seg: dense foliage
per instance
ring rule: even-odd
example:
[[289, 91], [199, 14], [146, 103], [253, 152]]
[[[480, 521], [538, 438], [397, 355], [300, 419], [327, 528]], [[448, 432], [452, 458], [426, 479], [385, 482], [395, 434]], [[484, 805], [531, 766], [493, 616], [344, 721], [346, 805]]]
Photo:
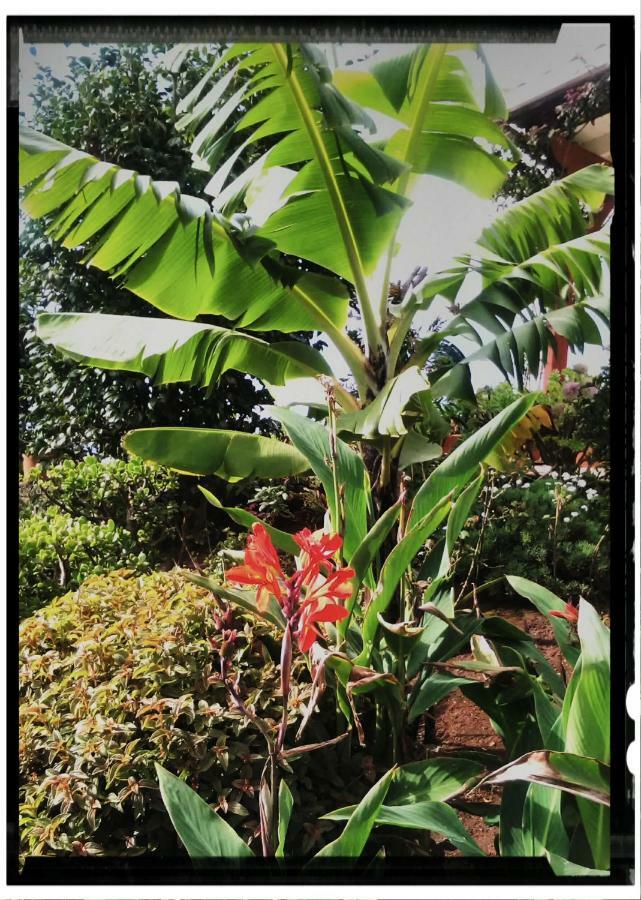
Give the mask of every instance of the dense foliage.
[[[171, 825], [162, 807], [154, 778], [154, 761], [160, 761], [177, 774], [181, 773], [236, 824], [247, 825], [256, 813], [252, 783], [256, 766], [250, 755], [260, 750], [259, 737], [230, 706], [212, 665], [211, 641], [218, 632], [215, 615], [224, 613], [207, 592], [186, 582], [178, 572], [137, 577], [127, 570], [85, 580], [79, 590], [66, 594], [21, 624], [20, 635], [20, 761], [23, 785], [21, 841], [24, 853], [113, 853], [124, 855], [162, 848], [173, 853], [177, 846]], [[234, 662], [242, 673], [249, 701], [268, 715], [277, 690], [278, 676], [272, 655], [275, 642], [268, 629], [241, 615], [225, 616], [226, 627], [237, 627], [239, 637]]]
[[191, 553], [204, 554], [217, 537], [219, 531], [207, 518], [206, 503], [192, 483], [182, 484], [178, 474], [135, 458], [128, 460], [88, 457], [80, 462], [66, 459], [54, 465], [34, 468], [20, 486], [20, 615], [25, 615], [57, 596], [77, 587], [88, 574], [103, 574], [125, 565], [143, 571], [171, 560], [189, 559]]
[[600, 609], [607, 610], [609, 603], [610, 564], [608, 527], [609, 511], [609, 485], [603, 478], [553, 470], [547, 476], [533, 479], [526, 476], [497, 478], [489, 489], [488, 505], [479, 505], [463, 533], [456, 573], [462, 584], [471, 567], [474, 584], [481, 585], [500, 580], [509, 559], [509, 573], [535, 580], [545, 573], [547, 587], [574, 604], [583, 596]]
[[126, 566], [142, 571], [149, 569], [149, 561], [130, 533], [110, 520], [96, 523], [82, 517], [74, 518], [58, 511], [57, 507], [51, 507], [45, 512], [32, 515], [22, 521], [19, 530], [19, 612], [21, 619], [47, 603], [54, 597], [76, 588], [90, 575], [104, 574], [116, 568]]

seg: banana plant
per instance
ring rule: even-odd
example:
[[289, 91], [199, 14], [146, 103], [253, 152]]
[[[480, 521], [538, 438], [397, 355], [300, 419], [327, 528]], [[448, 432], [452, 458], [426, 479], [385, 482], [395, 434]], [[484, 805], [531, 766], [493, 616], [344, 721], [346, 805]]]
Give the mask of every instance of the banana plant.
[[[368, 71], [332, 71], [320, 49], [306, 44], [240, 44], [231, 46], [178, 106], [176, 127], [190, 135], [194, 166], [211, 174], [204, 198], [184, 195], [175, 183], [153, 181], [153, 175], [126, 170], [25, 128], [20, 136], [20, 172], [24, 210], [34, 218], [46, 217], [50, 236], [79, 254], [79, 261], [102, 269], [162, 314], [159, 318], [43, 313], [36, 326], [40, 338], [82, 364], [138, 373], [161, 383], [189, 382], [213, 391], [220, 375], [230, 367], [263, 380], [273, 392], [296, 379], [324, 381], [332, 393], [337, 431], [346, 442], [370, 447], [368, 473], [376, 502], [370, 511], [383, 512], [396, 501], [399, 473], [439, 455], [445, 426], [434, 400], [445, 395], [472, 398], [469, 369], [478, 358], [490, 359], [506, 374], [521, 378], [524, 365], [535, 375], [555, 339], [551, 327], [577, 347], [601, 340], [595, 318], [607, 321], [607, 230], [588, 235], [590, 218], [613, 188], [610, 168], [592, 165], [503, 212], [445, 271], [406, 284], [399, 297], [390, 294], [399, 227], [424, 176], [444, 177], [488, 199], [498, 190], [518, 155], [499, 124], [507, 117], [504, 101], [478, 46], [433, 44], [373, 65]], [[131, 452], [194, 474], [215, 474], [223, 478], [276, 477], [303, 471], [312, 463], [279, 441], [215, 430], [141, 429], [124, 438]], [[357, 391], [346, 390], [321, 355], [299, 341], [266, 342], [259, 336], [266, 331], [292, 332], [303, 330], [323, 332], [341, 353]], [[438, 296], [458, 305], [458, 312], [440, 333], [417, 341], [409, 363], [399, 363], [401, 348], [414, 321]], [[443, 336], [469, 336], [480, 344], [479, 350], [448, 370], [426, 373], [425, 364]], [[355, 301], [366, 351], [346, 331], [350, 296]], [[483, 288], [471, 301], [458, 301], [468, 277], [480, 279]], [[481, 90], [470, 73], [480, 60]], [[320, 407], [330, 416], [328, 397], [321, 390]], [[176, 65], [188, 65], [189, 53], [180, 53]], [[425, 260], [429, 264], [430, 246], [426, 235]], [[218, 325], [201, 320], [215, 315]]]

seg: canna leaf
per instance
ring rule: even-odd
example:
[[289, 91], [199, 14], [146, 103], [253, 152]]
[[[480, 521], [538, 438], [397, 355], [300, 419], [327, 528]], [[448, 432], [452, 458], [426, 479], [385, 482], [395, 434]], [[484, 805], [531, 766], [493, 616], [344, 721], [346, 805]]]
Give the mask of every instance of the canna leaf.
[[274, 855], [278, 858], [283, 858], [285, 854], [285, 842], [288, 828], [293, 806], [293, 796], [285, 780], [281, 779], [278, 792], [278, 845]]
[[374, 826], [397, 769], [394, 767], [387, 772], [368, 792], [351, 813], [342, 834], [333, 841], [323, 847], [315, 856], [312, 861], [322, 858], [355, 858], [360, 856]]
[[222, 818], [184, 782], [156, 763], [156, 769], [162, 798], [174, 826], [189, 855], [195, 862], [223, 858], [230, 861], [254, 856], [251, 850]]
[[[374, 824], [421, 830], [433, 830], [450, 840], [465, 856], [485, 856], [482, 850], [463, 826], [454, 810], [444, 802], [432, 801], [423, 801], [412, 805], [396, 806], [382, 805]], [[320, 817], [340, 822], [348, 818], [356, 807], [346, 807]]]
[[274, 527], [248, 511], [241, 508], [223, 506], [213, 493], [199, 484], [199, 490], [211, 505], [227, 513], [233, 521], [248, 529], [256, 522], [263, 524], [275, 546], [284, 551], [293, 555], [299, 555], [300, 547], [294, 540], [292, 535]]
[[465, 484], [478, 473], [480, 464], [498, 447], [503, 443], [536, 401], [536, 394], [520, 397], [458, 446], [432, 473], [415, 495], [409, 519], [409, 526], [414, 524], [451, 491]]

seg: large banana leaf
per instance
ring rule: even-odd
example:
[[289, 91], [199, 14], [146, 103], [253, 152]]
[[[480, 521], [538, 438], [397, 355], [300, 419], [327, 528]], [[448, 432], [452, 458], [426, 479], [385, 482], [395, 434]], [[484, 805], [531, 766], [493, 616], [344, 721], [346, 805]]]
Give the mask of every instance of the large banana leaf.
[[348, 308], [348, 292], [338, 280], [283, 265], [272, 241], [250, 235], [213, 214], [207, 201], [181, 194], [176, 182], [158, 182], [110, 164], [26, 128], [20, 131], [20, 182], [26, 189], [22, 205], [32, 218], [51, 216], [50, 235], [68, 248], [84, 247], [86, 262], [122, 278], [127, 288], [172, 317], [192, 320], [200, 314], [220, 315], [252, 330], [279, 330], [284, 332], [318, 329], [333, 333], [345, 325]]
[[181, 472], [193, 475], [205, 475], [212, 474], [231, 482], [251, 477], [268, 478], [280, 478], [307, 471], [310, 467], [306, 457], [294, 447], [281, 441], [259, 435], [226, 430], [180, 427], [159, 427], [139, 429], [128, 433], [122, 441], [126, 450], [146, 460], [164, 465]]
[[413, 302], [420, 308], [427, 305], [436, 294], [442, 294], [452, 301], [469, 272], [476, 272], [482, 275], [485, 287], [512, 277], [531, 282], [546, 295], [557, 295], [563, 286], [571, 283], [579, 298], [597, 292], [600, 281], [598, 259], [608, 260], [609, 234], [607, 228], [588, 235], [589, 222], [584, 210], [594, 213], [602, 207], [605, 197], [614, 193], [614, 174], [612, 168], [604, 165], [592, 165], [569, 175], [506, 209], [482, 232], [473, 248], [458, 258], [459, 265], [438, 273], [428, 279]]
[[[515, 151], [505, 133], [492, 119], [505, 117], [505, 106], [486, 66], [486, 104], [483, 110], [478, 107], [470, 78], [460, 55], [460, 47], [441, 45], [422, 45], [412, 52], [375, 64], [369, 72], [342, 70], [335, 73], [334, 82], [344, 94], [364, 106], [395, 120], [401, 125], [385, 142], [385, 151], [407, 166], [414, 174], [433, 174], [454, 181], [482, 196], [490, 197], [498, 190], [516, 159]], [[503, 151], [500, 155], [493, 151], [496, 147]]]
[[36, 329], [38, 337], [73, 359], [94, 367], [142, 373], [160, 384], [187, 382], [204, 387], [216, 383], [225, 371], [233, 369], [256, 376], [271, 384], [282, 385], [292, 379], [322, 374], [331, 375], [331, 371], [320, 353], [307, 345], [296, 341], [269, 343], [244, 333], [209, 325], [176, 320], [95, 314], [64, 313], [56, 314], [44, 313], [37, 318]]
[[[282, 252], [318, 263], [355, 284], [360, 296], [367, 295], [365, 276], [372, 271], [396, 226], [405, 204], [404, 199], [380, 185], [396, 180], [404, 165], [363, 140], [357, 129], [373, 129], [373, 123], [366, 114], [337, 91], [323, 53], [307, 44], [235, 44], [221, 60], [221, 65], [237, 62], [228, 86], [238, 88], [220, 107], [194, 91], [182, 108], [185, 114], [178, 126], [200, 125], [191, 147], [197, 165], [215, 173], [206, 190], [214, 197], [214, 207], [229, 214], [244, 205], [254, 221], [261, 225], [258, 234], [276, 243]], [[234, 163], [267, 143], [272, 145], [240, 175], [233, 179]], [[242, 143], [223, 160], [226, 148], [233, 136]], [[240, 103], [249, 107], [241, 118], [229, 124]], [[202, 117], [207, 104], [211, 114]]]
[[[427, 308], [438, 294], [453, 303], [469, 274], [482, 276], [482, 291], [458, 309], [458, 313], [438, 335], [430, 335], [419, 344], [413, 363], [423, 364], [443, 337], [460, 335], [474, 340], [482, 348], [448, 371], [436, 391], [471, 399], [469, 363], [480, 359], [491, 359], [506, 376], [513, 374], [521, 385], [525, 360], [531, 373], [536, 375], [553, 341], [546, 320], [575, 347], [581, 351], [584, 343], [600, 343], [599, 331], [585, 309], [591, 309], [608, 324], [606, 303], [601, 297], [607, 290], [607, 267], [609, 263], [609, 226], [588, 235], [589, 220], [584, 210], [595, 211], [602, 206], [605, 196], [613, 192], [613, 169], [595, 164], [571, 175], [505, 210], [481, 235], [473, 249], [458, 259], [458, 264], [429, 278], [419, 291], [408, 297], [406, 313]], [[487, 343], [478, 331], [479, 326], [494, 335]], [[571, 305], [577, 301], [592, 301], [584, 307]], [[433, 381], [445, 373], [437, 372]]]

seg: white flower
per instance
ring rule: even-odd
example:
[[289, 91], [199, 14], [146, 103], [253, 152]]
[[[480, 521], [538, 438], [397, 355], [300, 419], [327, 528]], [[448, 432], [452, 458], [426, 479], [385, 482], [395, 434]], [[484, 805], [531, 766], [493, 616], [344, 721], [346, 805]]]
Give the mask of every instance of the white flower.
[[544, 521], [545, 520], [549, 519], [552, 517], [548, 514], [547, 514], [542, 517]]
[[577, 485], [581, 488], [587, 487], [586, 486], [587, 482], [583, 479], [582, 478], [577, 480]]
[[530, 486], [530, 484], [529, 483], [525, 483], [523, 486], [524, 489], [528, 489]]
[[573, 485], [568, 484], [566, 487], [567, 491], [572, 493], [576, 492], [577, 488]]
[[576, 517], [580, 514], [576, 511], [572, 511], [571, 514], [572, 517]]
[[563, 522], [570, 522], [570, 517], [564, 517], [563, 520]]
[[586, 491], [586, 496], [588, 500], [590, 500], [597, 496], [598, 492], [594, 489], [590, 488]]
[[581, 507], [582, 510], [586, 511], [588, 510], [588, 506], [586, 504], [582, 504]]
[[516, 485], [519, 486], [522, 484], [522, 480], [521, 478], [517, 478], [515, 482]]
[[561, 476], [562, 480], [565, 482], [567, 482], [570, 478], [571, 477], [568, 472], [563, 472]]
[[550, 472], [550, 477], [555, 478], [553, 479], [558, 479], [559, 475], [557, 474], [559, 473], [554, 470], [555, 471]]

